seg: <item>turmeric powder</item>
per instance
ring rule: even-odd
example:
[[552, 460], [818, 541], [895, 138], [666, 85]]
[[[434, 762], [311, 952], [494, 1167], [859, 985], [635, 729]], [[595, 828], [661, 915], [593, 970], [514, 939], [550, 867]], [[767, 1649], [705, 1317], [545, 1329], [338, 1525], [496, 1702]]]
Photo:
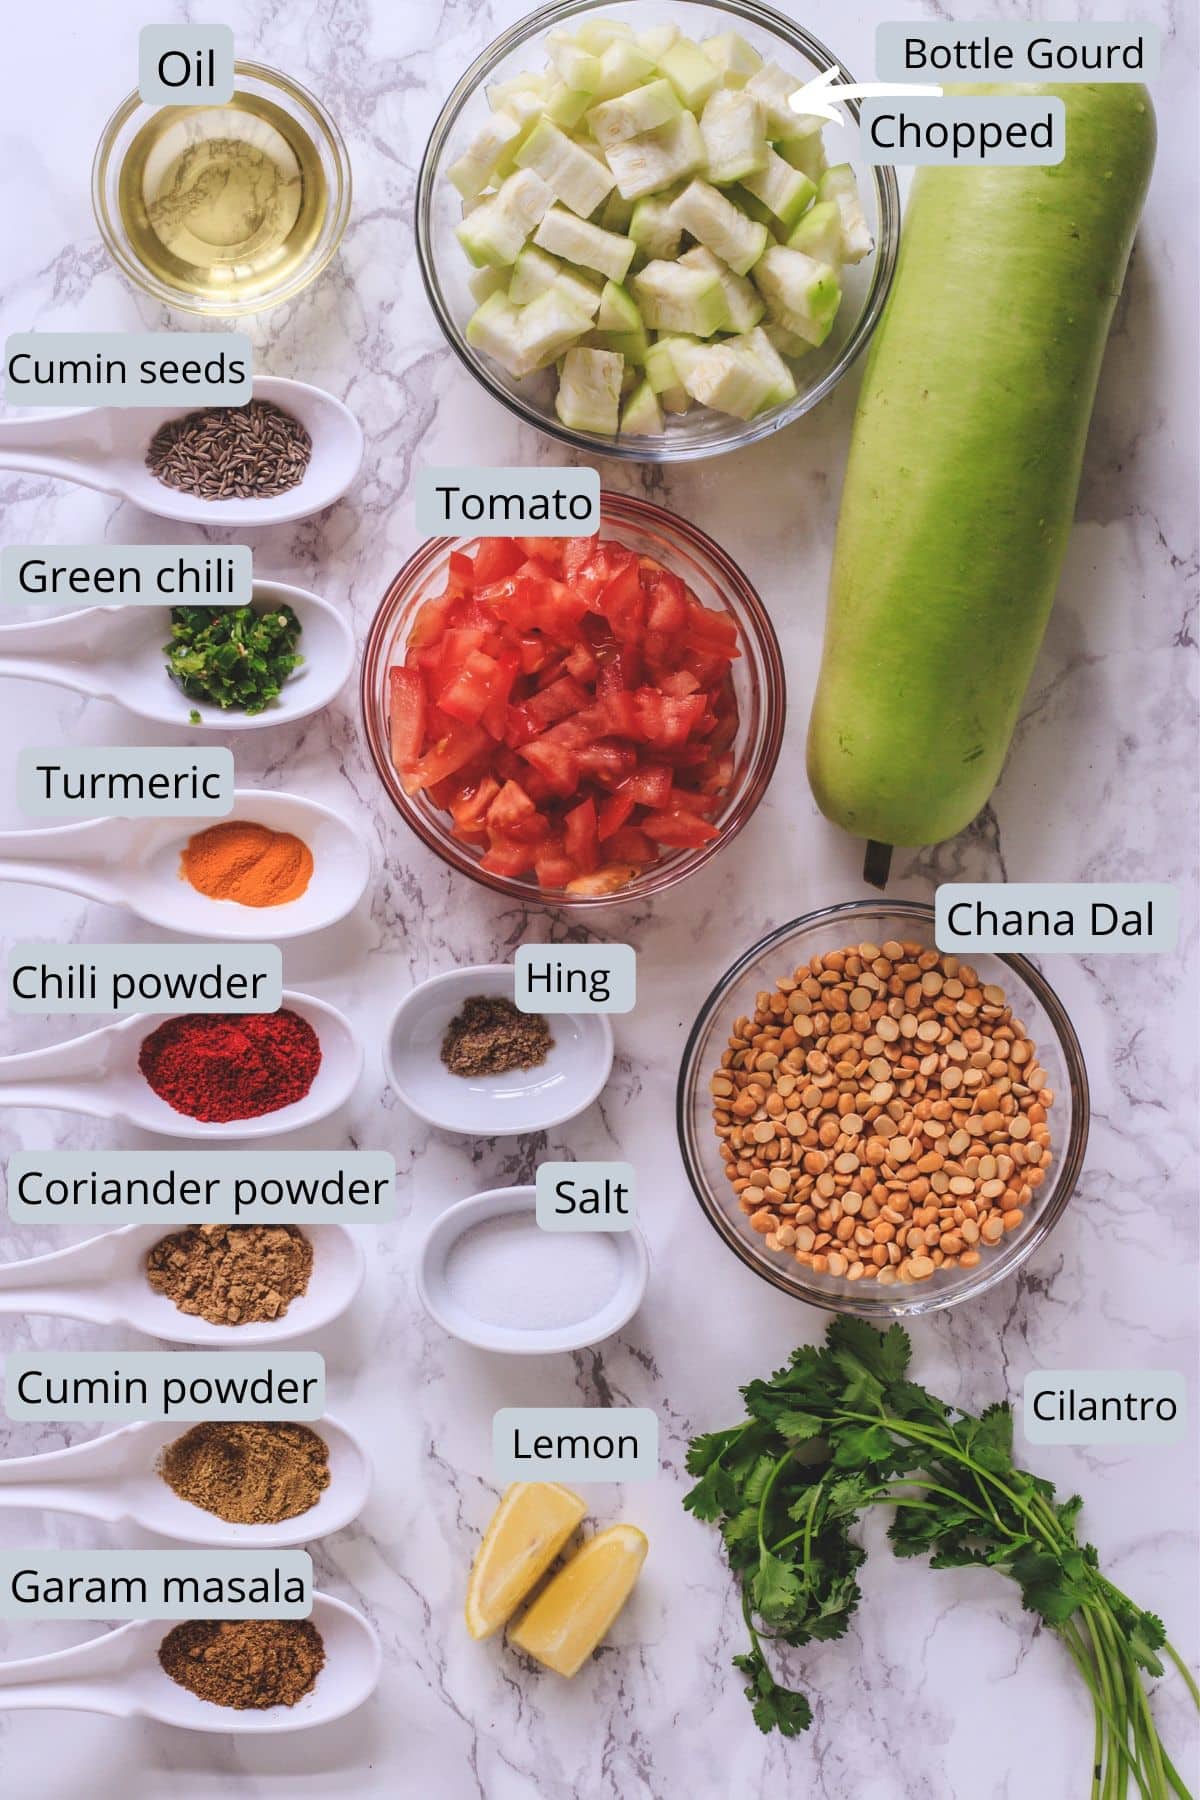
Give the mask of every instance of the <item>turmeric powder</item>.
[[313, 857], [307, 845], [297, 836], [245, 820], [223, 821], [192, 836], [182, 850], [180, 875], [205, 896], [253, 907], [269, 907], [293, 901], [305, 892], [313, 872]]

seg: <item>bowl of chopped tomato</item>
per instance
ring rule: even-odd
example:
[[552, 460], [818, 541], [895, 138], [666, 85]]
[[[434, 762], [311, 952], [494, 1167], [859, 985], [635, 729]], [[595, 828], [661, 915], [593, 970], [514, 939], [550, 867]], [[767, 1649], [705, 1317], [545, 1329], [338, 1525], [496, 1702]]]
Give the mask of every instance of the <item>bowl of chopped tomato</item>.
[[778, 757], [786, 712], [783, 661], [767, 611], [745, 575], [706, 533], [641, 498], [605, 492], [601, 498], [601, 530], [590, 538], [440, 538], [427, 541], [390, 584], [367, 637], [362, 672], [363, 711], [370, 752], [388, 795], [409, 825], [444, 861], [500, 893], [562, 905], [621, 903], [659, 893], [710, 861], [746, 823], [767, 788]]

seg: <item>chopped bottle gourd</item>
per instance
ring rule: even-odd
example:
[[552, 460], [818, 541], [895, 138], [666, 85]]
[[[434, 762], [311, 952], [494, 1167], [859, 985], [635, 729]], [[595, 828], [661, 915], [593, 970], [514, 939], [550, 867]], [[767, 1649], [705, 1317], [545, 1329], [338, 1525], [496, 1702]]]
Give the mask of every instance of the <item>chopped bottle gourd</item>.
[[636, 32], [621, 21], [598, 17], [555, 29], [546, 40], [547, 67], [495, 83], [486, 91], [492, 114], [447, 172], [464, 208], [457, 235], [475, 270], [468, 282], [477, 306], [465, 332], [470, 345], [519, 381], [558, 365], [557, 415], [569, 428], [603, 436], [670, 433], [670, 418], [700, 404], [745, 420], [788, 402], [797, 392], [792, 364], [829, 338], [843, 296], [842, 272], [874, 247], [850, 165], [827, 166], [820, 117], [795, 113], [790, 103], [804, 78], [768, 60], [734, 31], [694, 41], [670, 23]]

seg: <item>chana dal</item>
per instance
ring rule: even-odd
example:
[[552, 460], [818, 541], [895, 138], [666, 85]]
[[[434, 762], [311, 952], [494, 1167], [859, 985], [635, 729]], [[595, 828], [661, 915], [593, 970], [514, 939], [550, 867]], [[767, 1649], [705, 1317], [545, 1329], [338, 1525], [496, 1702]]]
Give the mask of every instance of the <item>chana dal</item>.
[[1049, 1112], [1055, 1100], [1032, 1041], [998, 986], [982, 983], [970, 965], [917, 943], [889, 941], [880, 946], [866, 943], [814, 957], [757, 995], [754, 1014], [737, 1018], [710, 1088], [721, 1157], [743, 1213], [769, 1249], [827, 1276], [888, 1284], [925, 1282], [950, 1265], [969, 1269], [1021, 1224], [1052, 1164]]

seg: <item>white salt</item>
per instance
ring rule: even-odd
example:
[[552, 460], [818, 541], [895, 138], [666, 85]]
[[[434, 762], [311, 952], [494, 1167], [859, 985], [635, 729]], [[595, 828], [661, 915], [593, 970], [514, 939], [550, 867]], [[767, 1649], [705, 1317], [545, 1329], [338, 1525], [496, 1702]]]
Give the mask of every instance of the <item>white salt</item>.
[[514, 1213], [499, 1216], [471, 1227], [451, 1246], [446, 1263], [446, 1285], [452, 1297], [471, 1317], [493, 1326], [517, 1329], [550, 1330], [589, 1319], [611, 1299], [619, 1283], [620, 1261], [617, 1247], [607, 1233], [543, 1232], [531, 1214]]

